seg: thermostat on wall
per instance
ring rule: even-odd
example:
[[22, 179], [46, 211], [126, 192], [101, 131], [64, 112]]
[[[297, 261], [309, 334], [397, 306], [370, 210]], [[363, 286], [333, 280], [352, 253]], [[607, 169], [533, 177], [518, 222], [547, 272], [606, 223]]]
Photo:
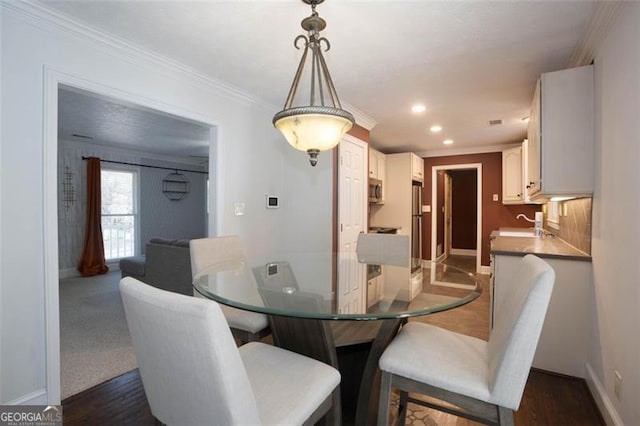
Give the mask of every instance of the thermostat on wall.
[[272, 209], [279, 208], [279, 199], [277, 196], [271, 195], [266, 195], [266, 208], [270, 208]]

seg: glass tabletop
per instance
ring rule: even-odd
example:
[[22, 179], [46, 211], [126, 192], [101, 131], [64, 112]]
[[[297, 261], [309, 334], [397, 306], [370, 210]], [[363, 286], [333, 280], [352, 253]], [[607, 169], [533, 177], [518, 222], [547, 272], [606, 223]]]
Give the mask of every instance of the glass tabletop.
[[249, 311], [267, 314], [300, 318], [336, 320], [373, 320], [419, 316], [454, 308], [472, 301], [481, 294], [481, 285], [476, 275], [446, 264], [417, 259], [385, 257], [374, 259], [347, 253], [291, 253], [268, 256], [247, 257], [216, 264], [199, 273], [192, 285], [203, 296], [229, 306]]

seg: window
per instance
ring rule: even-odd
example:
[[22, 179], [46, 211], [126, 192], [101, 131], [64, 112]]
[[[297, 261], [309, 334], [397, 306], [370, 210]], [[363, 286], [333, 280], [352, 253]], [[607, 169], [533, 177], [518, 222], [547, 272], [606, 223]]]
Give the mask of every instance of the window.
[[101, 173], [102, 207], [102, 227], [105, 255], [106, 261], [135, 255], [137, 228], [137, 172], [129, 170], [113, 169], [103, 169]]

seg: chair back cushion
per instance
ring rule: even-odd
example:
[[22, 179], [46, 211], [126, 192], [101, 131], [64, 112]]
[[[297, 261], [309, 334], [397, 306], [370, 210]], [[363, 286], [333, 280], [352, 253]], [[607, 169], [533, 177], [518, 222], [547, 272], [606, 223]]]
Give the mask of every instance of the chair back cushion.
[[515, 410], [518, 409], [534, 356], [554, 284], [555, 272], [545, 261], [533, 255], [526, 255], [520, 262], [518, 272], [511, 282], [500, 283], [505, 287], [506, 295], [500, 308], [500, 317], [496, 319], [488, 344], [489, 366], [489, 384], [491, 395], [489, 402]]
[[211, 237], [191, 240], [190, 245], [191, 270], [194, 278], [198, 277], [201, 273], [209, 267], [219, 264], [237, 261], [244, 257], [244, 250], [240, 238], [234, 234], [229, 236]]
[[212, 301], [182, 295], [157, 289], [128, 276], [119, 283], [127, 320], [144, 388], [153, 415], [166, 425], [245, 424], [260, 424], [256, 401], [239, 353], [219, 305]]

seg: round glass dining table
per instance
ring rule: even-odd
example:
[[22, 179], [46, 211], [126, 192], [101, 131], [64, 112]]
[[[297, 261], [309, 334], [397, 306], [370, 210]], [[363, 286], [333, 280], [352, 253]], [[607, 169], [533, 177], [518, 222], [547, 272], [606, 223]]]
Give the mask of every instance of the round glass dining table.
[[472, 301], [482, 293], [481, 285], [476, 275], [451, 265], [399, 256], [371, 255], [351, 253], [298, 253], [246, 257], [219, 262], [198, 273], [193, 284], [196, 291], [206, 298], [234, 308], [268, 315], [274, 344], [325, 362], [339, 369], [342, 375], [341, 394], [333, 401], [343, 408], [336, 423], [366, 425], [375, 423], [379, 388], [378, 358], [407, 319], [456, 308]]

